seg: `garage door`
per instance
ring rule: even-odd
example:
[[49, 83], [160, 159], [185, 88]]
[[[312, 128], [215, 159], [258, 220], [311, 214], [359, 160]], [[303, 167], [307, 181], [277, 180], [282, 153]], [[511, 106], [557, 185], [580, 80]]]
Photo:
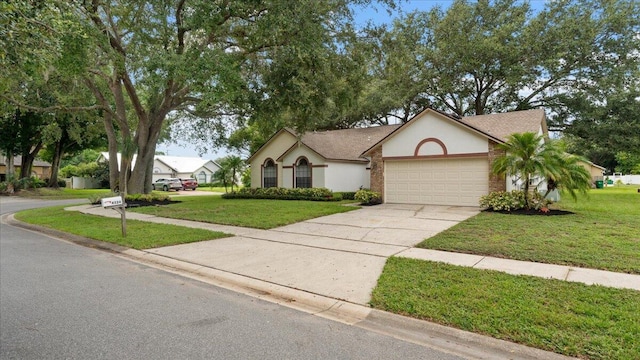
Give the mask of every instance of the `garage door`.
[[466, 159], [411, 160], [407, 161], [385, 161], [385, 201], [392, 203], [427, 204], [469, 206], [479, 206], [478, 202], [480, 197], [488, 193], [488, 158], [472, 158]]

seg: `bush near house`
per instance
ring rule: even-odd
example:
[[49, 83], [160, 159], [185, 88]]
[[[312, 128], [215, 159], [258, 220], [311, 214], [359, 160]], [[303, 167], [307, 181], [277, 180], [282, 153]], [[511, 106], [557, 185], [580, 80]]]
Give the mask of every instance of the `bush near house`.
[[382, 198], [380, 193], [365, 189], [361, 189], [354, 194], [354, 199], [358, 201], [363, 205], [376, 205], [382, 203]]
[[339, 194], [341, 195], [343, 200], [355, 200], [355, 196], [356, 192], [337, 192], [333, 194]]
[[0, 182], [0, 194], [11, 194], [20, 190], [25, 189], [35, 189], [39, 188], [44, 187], [46, 183], [42, 180], [36, 177], [32, 177], [19, 179], [14, 176], [9, 176], [6, 181]]
[[[489, 194], [481, 197], [479, 202], [480, 207], [489, 209], [493, 211], [512, 211], [524, 209], [527, 207], [527, 200], [524, 191], [514, 190], [510, 192], [500, 191], [492, 192]], [[548, 206], [552, 202], [549, 200], [544, 198], [540, 193], [535, 192], [530, 196], [529, 203], [529, 207], [532, 209], [539, 210]]]
[[269, 188], [243, 188], [234, 192], [223, 194], [221, 198], [230, 199], [268, 199], [291, 200], [329, 201], [339, 201], [343, 199], [339, 193], [334, 193], [330, 190], [325, 188], [282, 188], [273, 187]]

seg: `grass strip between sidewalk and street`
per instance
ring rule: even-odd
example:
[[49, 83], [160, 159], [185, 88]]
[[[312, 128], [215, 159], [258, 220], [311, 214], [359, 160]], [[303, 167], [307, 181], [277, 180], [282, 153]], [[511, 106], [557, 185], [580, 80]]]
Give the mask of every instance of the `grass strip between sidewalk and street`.
[[42, 226], [93, 239], [111, 243], [135, 249], [146, 249], [215, 239], [233, 236], [224, 233], [200, 229], [189, 228], [175, 225], [151, 223], [133, 220], [127, 220], [126, 224], [127, 236], [123, 239], [121, 229], [121, 218], [109, 218], [85, 214], [74, 211], [67, 211], [61, 206], [22, 211], [16, 214], [14, 218], [27, 223]]
[[269, 229], [323, 216], [354, 210], [358, 208], [354, 206], [344, 206], [344, 202], [285, 200], [243, 199], [224, 199], [219, 196], [196, 196], [192, 197], [181, 197], [179, 203], [162, 206], [153, 206], [136, 208], [131, 211], [163, 217], [180, 219], [219, 224], [264, 229]]
[[524, 276], [517, 276], [495, 271], [474, 269], [427, 261], [391, 257], [387, 262], [372, 296], [371, 305], [376, 308], [510, 341], [570, 356], [588, 359], [638, 359], [640, 350], [640, 291], [619, 289]]
[[583, 267], [636, 274], [640, 274], [640, 195], [637, 191], [637, 186], [622, 186], [591, 190], [587, 196], [581, 196], [576, 203], [568, 196], [564, 196], [559, 205], [561, 209], [571, 211], [575, 214], [555, 216], [532, 216], [484, 212], [434, 236], [423, 241], [416, 247], [439, 250], [458, 252], [536, 262]]

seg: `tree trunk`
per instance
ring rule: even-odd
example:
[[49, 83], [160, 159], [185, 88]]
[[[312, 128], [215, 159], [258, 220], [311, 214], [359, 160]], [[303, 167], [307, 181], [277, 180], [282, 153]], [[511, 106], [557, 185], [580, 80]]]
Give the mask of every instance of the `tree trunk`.
[[12, 151], [8, 151], [6, 155], [6, 170], [7, 180], [15, 175], [15, 171], [14, 154]]
[[51, 175], [48, 182], [47, 187], [58, 188], [58, 176], [59, 168], [61, 160], [63, 153], [63, 146], [62, 144], [64, 140], [60, 139], [56, 144], [52, 161]]
[[40, 142], [35, 147], [28, 151], [22, 154], [22, 160], [20, 172], [20, 178], [30, 178], [33, 166], [33, 163], [37, 154], [41, 149], [44, 143]]

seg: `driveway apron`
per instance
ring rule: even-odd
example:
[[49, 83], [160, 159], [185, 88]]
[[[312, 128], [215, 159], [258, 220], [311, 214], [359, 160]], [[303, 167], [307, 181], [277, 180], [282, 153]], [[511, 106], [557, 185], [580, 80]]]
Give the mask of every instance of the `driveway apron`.
[[[293, 288], [358, 304], [367, 304], [388, 257], [406, 250], [425, 239], [438, 233], [478, 213], [478, 208], [422, 205], [407, 205], [384, 204], [376, 206], [363, 208], [349, 212], [331, 215], [269, 230], [238, 229], [235, 237], [147, 250], [156, 254]], [[211, 225], [211, 230], [216, 230], [216, 225]]]

